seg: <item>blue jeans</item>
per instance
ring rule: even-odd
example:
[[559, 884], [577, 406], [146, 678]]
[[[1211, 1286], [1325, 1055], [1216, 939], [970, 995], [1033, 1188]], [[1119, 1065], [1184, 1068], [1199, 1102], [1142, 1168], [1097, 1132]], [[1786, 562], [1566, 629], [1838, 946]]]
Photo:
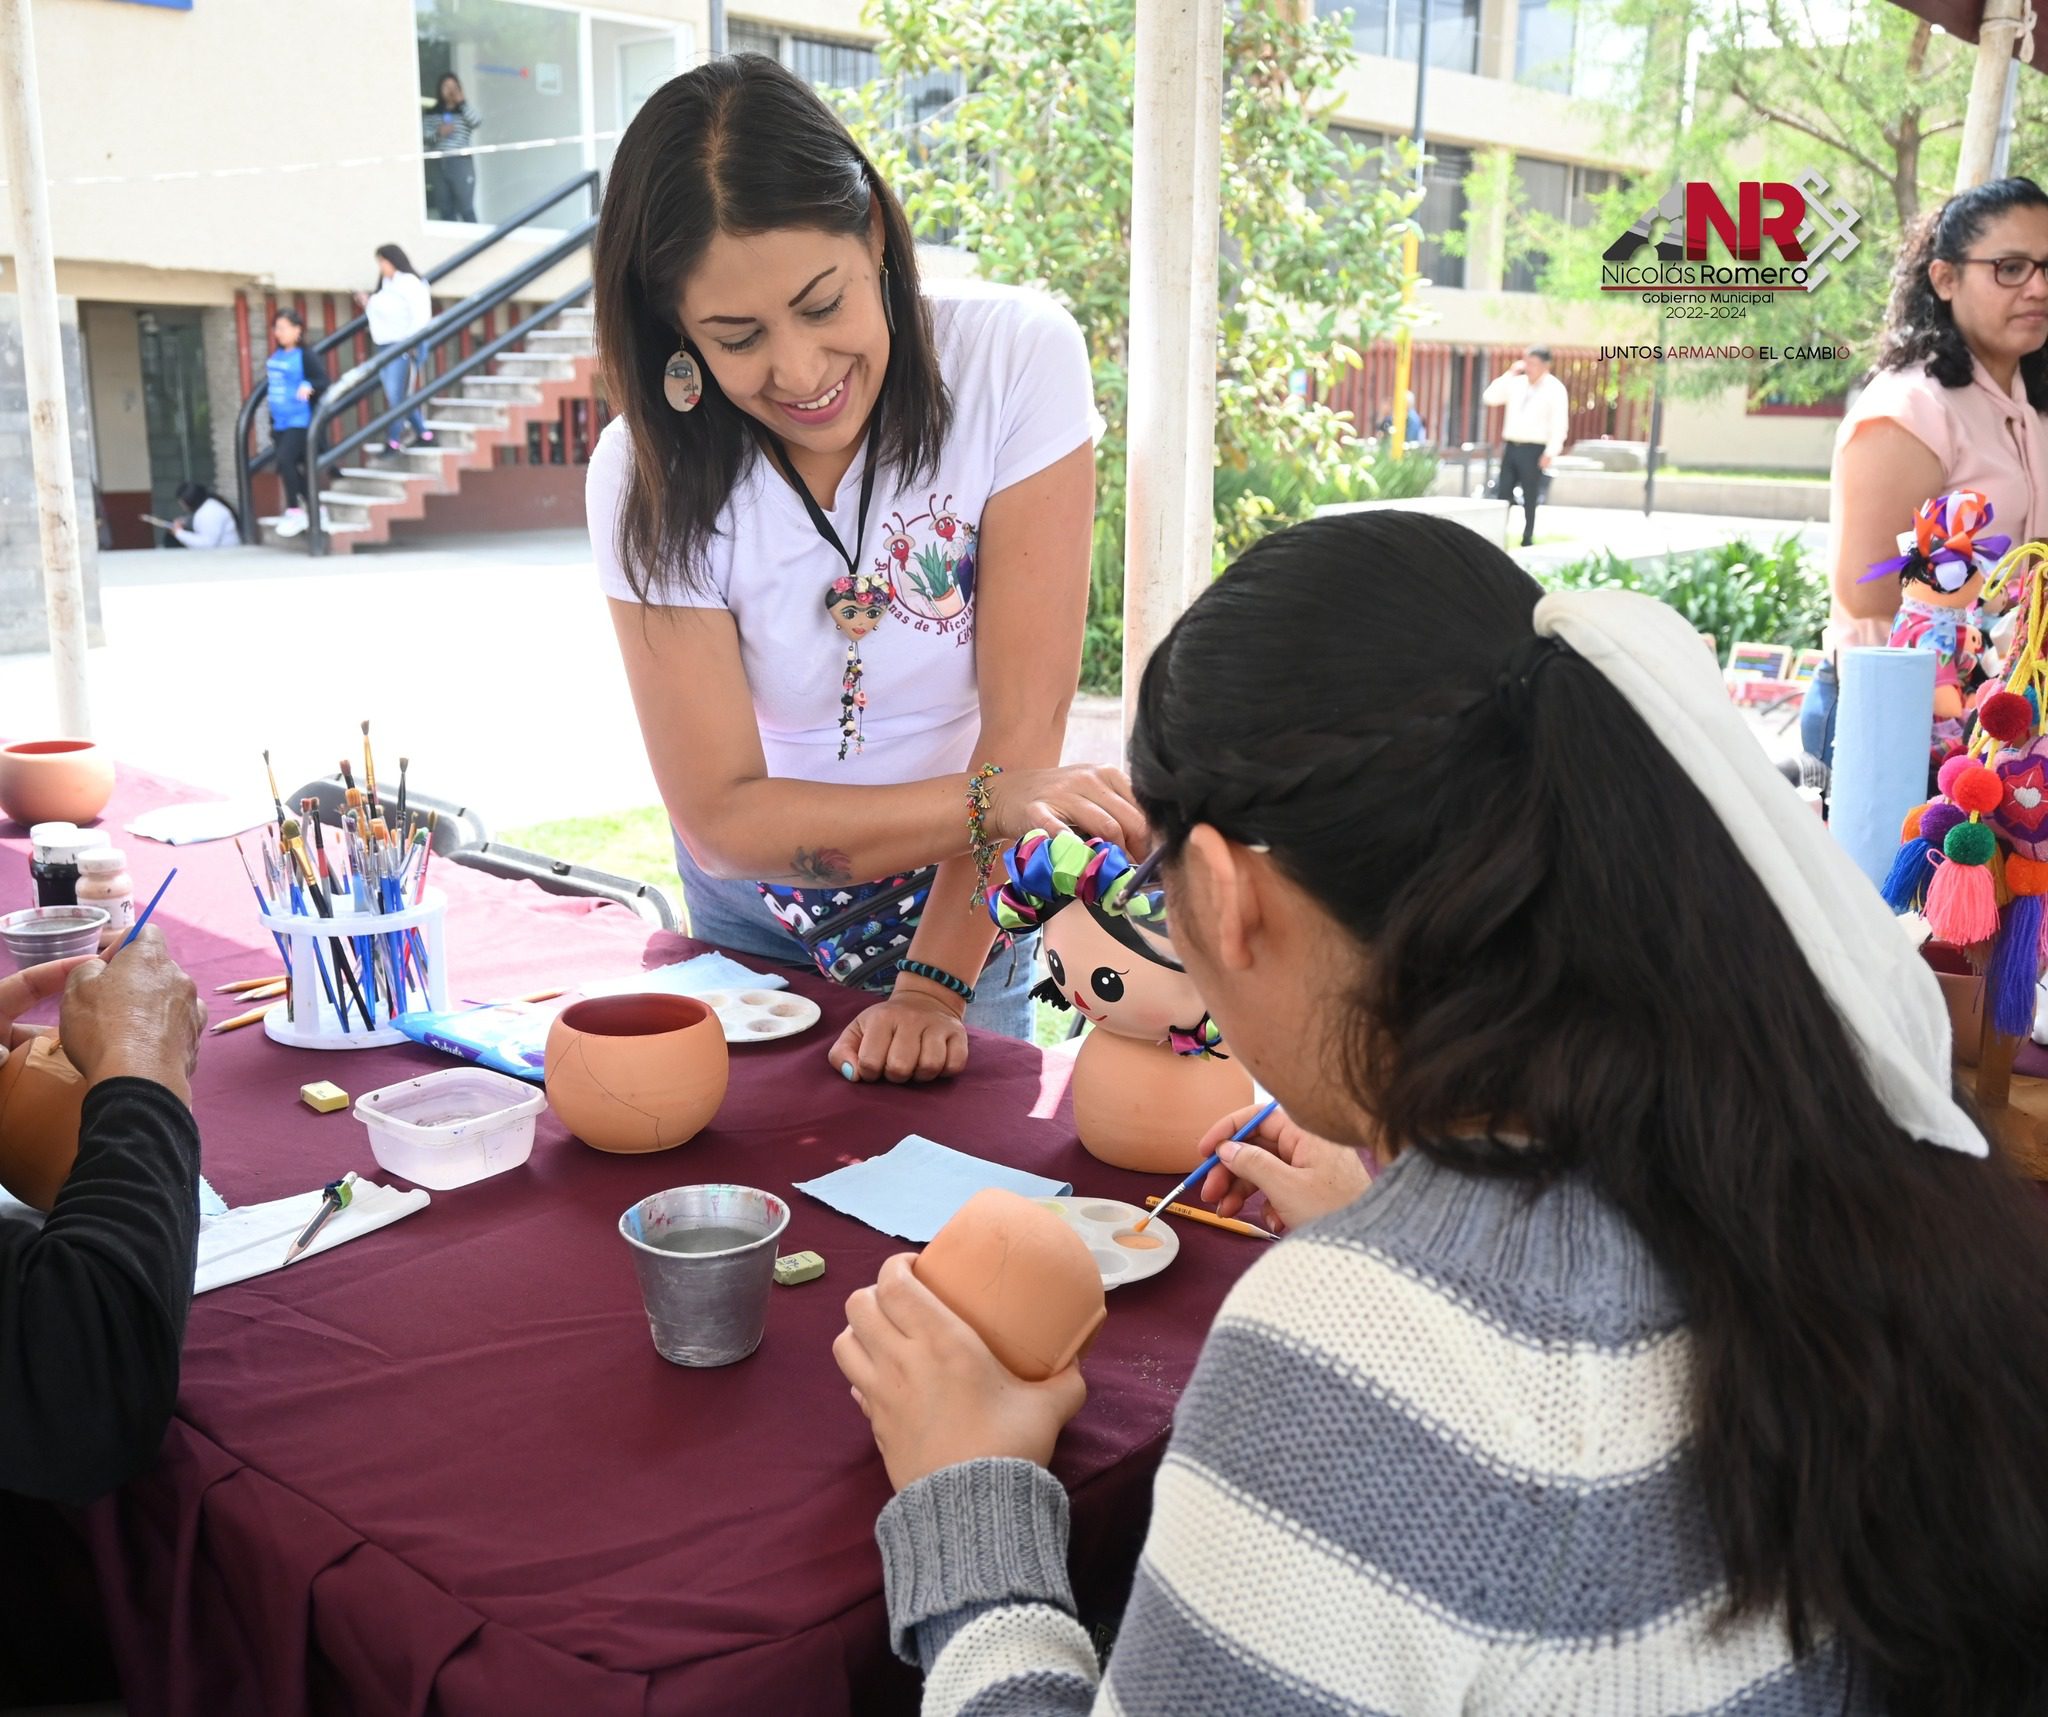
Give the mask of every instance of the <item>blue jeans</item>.
[[[815, 970], [794, 937], [769, 910], [754, 881], [713, 879], [701, 871], [678, 838], [675, 842], [677, 869], [682, 882], [690, 935], [732, 952], [798, 970]], [[998, 954], [978, 980], [961, 973], [976, 985], [976, 997], [966, 1010], [965, 1021], [972, 1028], [1029, 1042], [1033, 1038], [1034, 1006], [1029, 992], [1036, 981], [1036, 936], [1018, 941], [1010, 951]]]
[[1805, 753], [1831, 769], [1839, 686], [1835, 666], [1829, 661], [1817, 669], [1802, 702], [1800, 716], [1801, 745]]
[[[380, 364], [380, 381], [386, 397], [387, 409], [395, 407], [413, 391], [415, 370], [412, 357], [407, 353]], [[422, 409], [416, 407], [407, 417], [389, 426], [385, 433], [389, 439], [398, 439], [402, 428], [409, 426], [417, 437], [425, 434]]]

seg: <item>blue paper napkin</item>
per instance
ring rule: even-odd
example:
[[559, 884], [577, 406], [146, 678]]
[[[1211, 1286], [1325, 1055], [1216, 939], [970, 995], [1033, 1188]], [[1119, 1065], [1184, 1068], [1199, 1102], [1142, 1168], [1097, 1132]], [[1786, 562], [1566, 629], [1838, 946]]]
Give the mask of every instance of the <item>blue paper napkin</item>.
[[727, 990], [755, 990], [787, 988], [788, 978], [778, 973], [756, 971], [715, 950], [678, 963], [616, 979], [605, 979], [581, 986], [581, 994], [588, 996], [628, 993], [663, 993], [696, 996]]
[[1033, 1198], [1070, 1195], [1072, 1185], [962, 1153], [918, 1135], [910, 1135], [885, 1154], [796, 1185], [798, 1189], [879, 1231], [921, 1245], [929, 1240], [974, 1193], [992, 1186]]

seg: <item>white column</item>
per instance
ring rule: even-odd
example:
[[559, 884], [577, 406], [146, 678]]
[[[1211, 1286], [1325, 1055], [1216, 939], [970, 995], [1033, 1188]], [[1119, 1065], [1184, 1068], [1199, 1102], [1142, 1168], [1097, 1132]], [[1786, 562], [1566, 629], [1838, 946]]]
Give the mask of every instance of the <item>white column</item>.
[[2009, 74], [2018, 38], [2024, 30], [2025, 0], [1985, 0], [1979, 27], [1977, 54], [1967, 108], [1955, 184], [1957, 192], [1988, 181], [1992, 175]]
[[1154, 646], [1211, 578], [1222, 86], [1222, 0], [1138, 0], [1128, 382], [1128, 440], [1125, 572], [1124, 717], [1128, 733], [1142, 669]]
[[65, 737], [90, 738], [87, 686], [87, 616], [78, 546], [78, 525], [40, 117], [30, 0], [0, 0], [0, 128], [3, 132], [20, 306], [24, 358], [58, 729]]

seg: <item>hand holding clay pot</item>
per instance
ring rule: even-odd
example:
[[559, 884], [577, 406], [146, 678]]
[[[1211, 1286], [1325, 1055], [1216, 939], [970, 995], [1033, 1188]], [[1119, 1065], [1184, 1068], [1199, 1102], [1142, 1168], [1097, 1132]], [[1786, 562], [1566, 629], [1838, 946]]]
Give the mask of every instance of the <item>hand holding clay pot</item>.
[[84, 1082], [58, 1050], [55, 1035], [17, 1024], [18, 1016], [61, 992], [71, 970], [85, 963], [82, 959], [40, 964], [0, 979], [0, 1118], [0, 1186], [37, 1209], [49, 1210], [75, 1159]]
[[1082, 1355], [1107, 1313], [1101, 1277], [1085, 1242], [1054, 1212], [1014, 1193], [988, 1188], [972, 1196], [940, 1230], [916, 1261], [916, 1277], [977, 1333], [1006, 1368], [1028, 1381], [1040, 1381], [1062, 1370]]
[[870, 1425], [893, 1486], [898, 1490], [943, 1468], [980, 1458], [1015, 1458], [1048, 1465], [1060, 1430], [1081, 1409], [1087, 1393], [1078, 1366], [1070, 1363], [1044, 1381], [1026, 1382], [1003, 1365], [980, 1336], [924, 1283], [910, 1254], [886, 1260], [876, 1286], [856, 1292], [847, 1303], [848, 1326], [834, 1344], [834, 1355]]

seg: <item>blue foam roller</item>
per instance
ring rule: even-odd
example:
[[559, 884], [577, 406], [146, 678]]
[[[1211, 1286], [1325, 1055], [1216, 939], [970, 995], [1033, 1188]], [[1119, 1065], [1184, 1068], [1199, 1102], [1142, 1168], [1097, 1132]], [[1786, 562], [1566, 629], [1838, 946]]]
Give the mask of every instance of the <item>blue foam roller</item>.
[[1830, 823], [1835, 835], [1873, 885], [1881, 889], [1900, 845], [1900, 827], [1907, 812], [1927, 799], [1936, 659], [1933, 651], [1856, 648], [1840, 653], [1840, 685], [1830, 799]]

